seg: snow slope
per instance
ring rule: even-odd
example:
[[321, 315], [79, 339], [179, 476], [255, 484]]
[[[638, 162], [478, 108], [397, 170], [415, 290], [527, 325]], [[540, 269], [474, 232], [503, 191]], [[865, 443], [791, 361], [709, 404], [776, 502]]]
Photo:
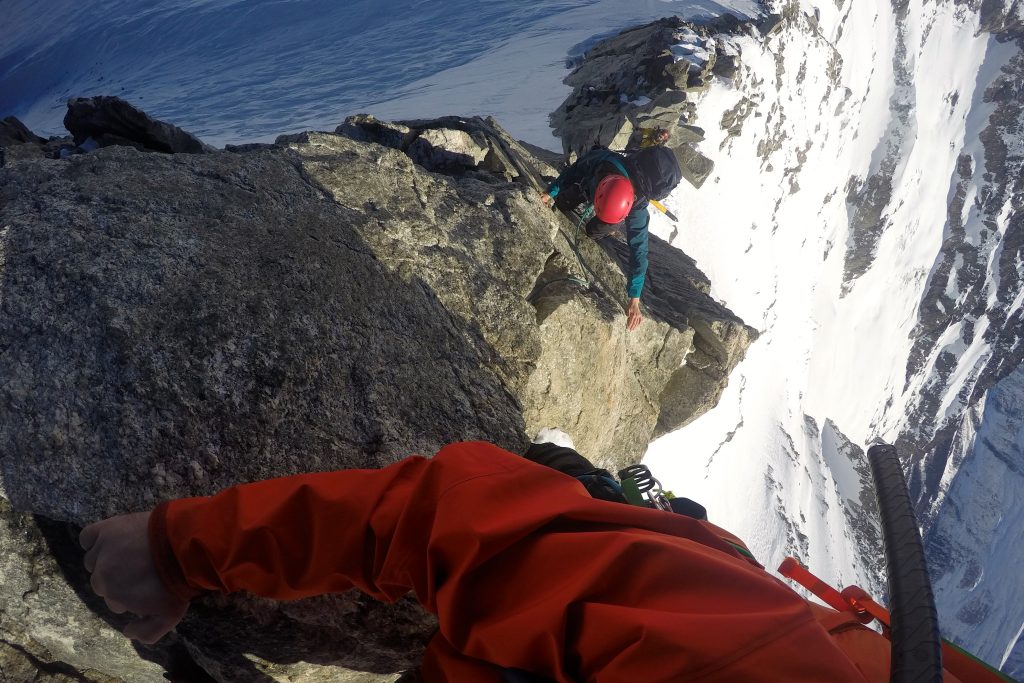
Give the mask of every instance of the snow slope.
[[[960, 182], [976, 194], [985, 174], [985, 138], [995, 106], [987, 91], [1020, 50], [980, 30], [978, 15], [950, 2], [904, 4], [832, 2], [791, 6], [785, 27], [766, 41], [738, 39], [744, 67], [738, 84], [717, 83], [698, 104], [698, 123], [708, 131], [700, 150], [716, 161], [715, 174], [699, 192], [682, 185], [667, 203], [681, 218], [681, 229], [658, 216], [655, 230], [694, 257], [713, 282], [713, 294], [764, 334], [737, 370], [718, 408], [651, 446], [646, 460], [668, 487], [705, 503], [713, 520], [751, 540], [757, 555], [770, 567], [792, 553], [834, 584], [857, 583], [881, 595], [879, 550], [855, 471], [866, 474], [859, 448], [878, 438], [914, 447], [930, 444], [941, 427], [982, 409], [1004, 448], [973, 450], [969, 443], [948, 475], [947, 489], [967, 502], [975, 497], [970, 478], [1002, 479], [1011, 490], [1022, 491], [1019, 465], [994, 466], [995, 450], [1019, 463], [1021, 409], [1004, 398], [1000, 409], [980, 408], [974, 391], [996, 352], [1014, 356], [1022, 291], [1018, 272], [998, 298], [1000, 252], [1019, 248], [1011, 222], [1013, 196], [1004, 192], [997, 208], [963, 201], [963, 227], [948, 218]], [[956, 571], [940, 576], [939, 605], [944, 632], [1001, 666], [1020, 635], [1024, 612], [1016, 551], [1024, 537], [1015, 493], [987, 499], [982, 520], [965, 523], [964, 514], [938, 510], [952, 500], [926, 480], [937, 478], [918, 453], [904, 453], [918, 465], [918, 498], [935, 509], [936, 529], [978, 556], [968, 564], [966, 550], [951, 559]], [[926, 331], [921, 308], [935, 305], [930, 286], [939, 278], [955, 304], [967, 275], [956, 265], [942, 269], [954, 232], [974, 239], [977, 268], [969, 287], [990, 293], [990, 306], [953, 313]], [[980, 598], [972, 583], [989, 594], [983, 613], [957, 615]]]
[[1019, 609], [1024, 602], [1024, 588], [1020, 568], [1024, 562], [1024, 540], [1020, 531], [1024, 523], [1024, 424], [1021, 419], [1021, 407], [1024, 403], [1024, 368], [1018, 368], [988, 392], [984, 401], [963, 415], [953, 460], [960, 465], [949, 479], [945, 497], [957, 514], [940, 514], [929, 532], [928, 547], [937, 602], [947, 610], [947, 621], [955, 620], [960, 637], [988, 662], [1006, 663], [1015, 647], [1018, 661], [1009, 669], [1019, 677], [1024, 670], [1022, 635], [1024, 628]]

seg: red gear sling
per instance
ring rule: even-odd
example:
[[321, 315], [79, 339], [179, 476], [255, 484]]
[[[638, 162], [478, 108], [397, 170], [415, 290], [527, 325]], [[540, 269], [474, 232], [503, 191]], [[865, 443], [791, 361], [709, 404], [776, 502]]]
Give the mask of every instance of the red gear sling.
[[[577, 480], [485, 443], [460, 443], [443, 448], [433, 460], [414, 456], [381, 470], [353, 470], [296, 476], [237, 486], [212, 497], [176, 500], [158, 506], [151, 517], [150, 536], [155, 560], [163, 579], [174, 592], [189, 599], [204, 591], [250, 591], [262, 596], [286, 600], [356, 588], [381, 600], [394, 601], [412, 589], [422, 606], [438, 616], [440, 628], [425, 654], [422, 670], [427, 682], [499, 681], [502, 667], [528, 670], [563, 683], [573, 681], [832, 682], [888, 681], [888, 645], [881, 637], [859, 625], [853, 617], [808, 604], [791, 589], [742, 556], [731, 544], [736, 539], [710, 524], [671, 513], [592, 499]], [[874, 652], [867, 666], [857, 665], [844, 653], [855, 640], [853, 651]]]

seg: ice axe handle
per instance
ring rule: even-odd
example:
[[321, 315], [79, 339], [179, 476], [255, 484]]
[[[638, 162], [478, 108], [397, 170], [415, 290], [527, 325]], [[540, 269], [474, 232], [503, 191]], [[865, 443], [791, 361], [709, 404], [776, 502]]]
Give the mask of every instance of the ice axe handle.
[[666, 215], [669, 219], [673, 221], [678, 222], [678, 217], [659, 202], [655, 200], [648, 200], [654, 207]]

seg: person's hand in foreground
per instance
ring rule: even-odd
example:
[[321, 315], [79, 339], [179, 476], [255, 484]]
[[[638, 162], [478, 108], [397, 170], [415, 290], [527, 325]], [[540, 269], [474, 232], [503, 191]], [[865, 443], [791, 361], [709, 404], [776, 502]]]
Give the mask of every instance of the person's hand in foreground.
[[554, 200], [548, 193], [544, 192], [538, 192], [542, 203], [546, 206], [552, 206], [554, 201]]
[[640, 298], [631, 298], [627, 310], [627, 329], [631, 331], [635, 330], [643, 320], [643, 316], [640, 310]]
[[139, 617], [124, 628], [125, 636], [147, 644], [155, 643], [178, 624], [187, 611], [188, 602], [172, 594], [166, 587], [158, 574], [151, 555], [148, 536], [149, 511], [117, 516], [86, 526], [79, 535], [80, 545], [87, 551], [84, 560], [85, 567], [91, 574], [91, 588], [103, 598], [111, 611], [118, 614], [129, 612]]

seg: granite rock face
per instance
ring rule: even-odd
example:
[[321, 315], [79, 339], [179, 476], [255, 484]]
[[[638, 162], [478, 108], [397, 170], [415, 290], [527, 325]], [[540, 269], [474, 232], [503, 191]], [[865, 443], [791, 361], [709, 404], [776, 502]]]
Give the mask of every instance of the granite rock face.
[[101, 599], [91, 593], [74, 537], [64, 525], [34, 518], [31, 514], [16, 512], [8, 501], [0, 498], [0, 573], [3, 579], [0, 583], [0, 680], [17, 682], [26, 681], [112, 683], [116, 681], [161, 682], [165, 670], [176, 670], [171, 659], [176, 652], [180, 657], [182, 645], [173, 634], [160, 650], [133, 645], [115, 629], [126, 620], [105, 612]]
[[[8, 500], [0, 542], [18, 557], [41, 557], [40, 569], [9, 569], [53, 586], [42, 606], [17, 581], [0, 588], [1, 658], [44, 672], [95, 672], [98, 680], [147, 680], [154, 668], [201, 670], [212, 680], [394, 680], [396, 673], [414, 666], [436, 623], [409, 600], [388, 607], [352, 593], [284, 604], [240, 595], [199, 600], [169, 642], [135, 656], [103, 608], [92, 603], [73, 540], [75, 527], [112, 514], [148, 508], [163, 498], [208, 494], [238, 482], [308, 471], [385, 466], [415, 452], [429, 455], [452, 440], [485, 439], [517, 452], [540, 427], [560, 426], [573, 436], [581, 452], [610, 470], [638, 460], [653, 435], [675, 428], [711, 406], [756, 333], [707, 295], [708, 282], [682, 253], [654, 240], [646, 322], [634, 333], [625, 332], [625, 279], [614, 248], [574, 238], [574, 226], [539, 204], [536, 188], [555, 171], [490, 120], [456, 118], [391, 124], [363, 116], [350, 119], [335, 132], [283, 136], [275, 145], [249, 145], [201, 154], [151, 154], [120, 144], [63, 159], [25, 159], [0, 170], [0, 493]], [[78, 621], [57, 618], [76, 609], [86, 612]], [[42, 532], [26, 533], [30, 512]]]
[[[661, 311], [672, 327], [688, 327], [692, 335], [692, 347], [682, 367], [672, 375], [661, 391], [660, 401], [661, 409], [654, 433], [656, 438], [679, 428], [716, 406], [727, 385], [732, 371], [744, 356], [747, 348], [757, 339], [758, 333], [709, 296], [711, 284], [692, 258], [655, 235], [650, 235], [651, 258], [643, 300], [650, 309]], [[604, 239], [599, 244], [621, 268], [628, 268], [629, 248], [622, 242]]]
[[[24, 162], [5, 174], [3, 185], [3, 313], [0, 324], [5, 372], [2, 467], [9, 495], [18, 508], [77, 522], [150, 505], [157, 500], [292, 471], [381, 466], [415, 451], [431, 452], [454, 438], [489, 438], [514, 449], [522, 443], [523, 426], [514, 401], [499, 379], [505, 363], [472, 324], [465, 324], [414, 278], [387, 271], [360, 233], [381, 225], [431, 225], [408, 176], [412, 215], [385, 221], [380, 213], [391, 189], [349, 184], [363, 195], [357, 208], [331, 201], [303, 170], [303, 159], [292, 150], [172, 156], [141, 154], [128, 147], [113, 147], [63, 161]], [[352, 157], [337, 171], [365, 183], [369, 177], [358, 164], [385, 163], [372, 178], [380, 182], [402, 164], [411, 177], [413, 165], [403, 154], [374, 159], [372, 148], [335, 137]], [[439, 190], [432, 200], [455, 199]], [[529, 258], [525, 244], [516, 256]]]

